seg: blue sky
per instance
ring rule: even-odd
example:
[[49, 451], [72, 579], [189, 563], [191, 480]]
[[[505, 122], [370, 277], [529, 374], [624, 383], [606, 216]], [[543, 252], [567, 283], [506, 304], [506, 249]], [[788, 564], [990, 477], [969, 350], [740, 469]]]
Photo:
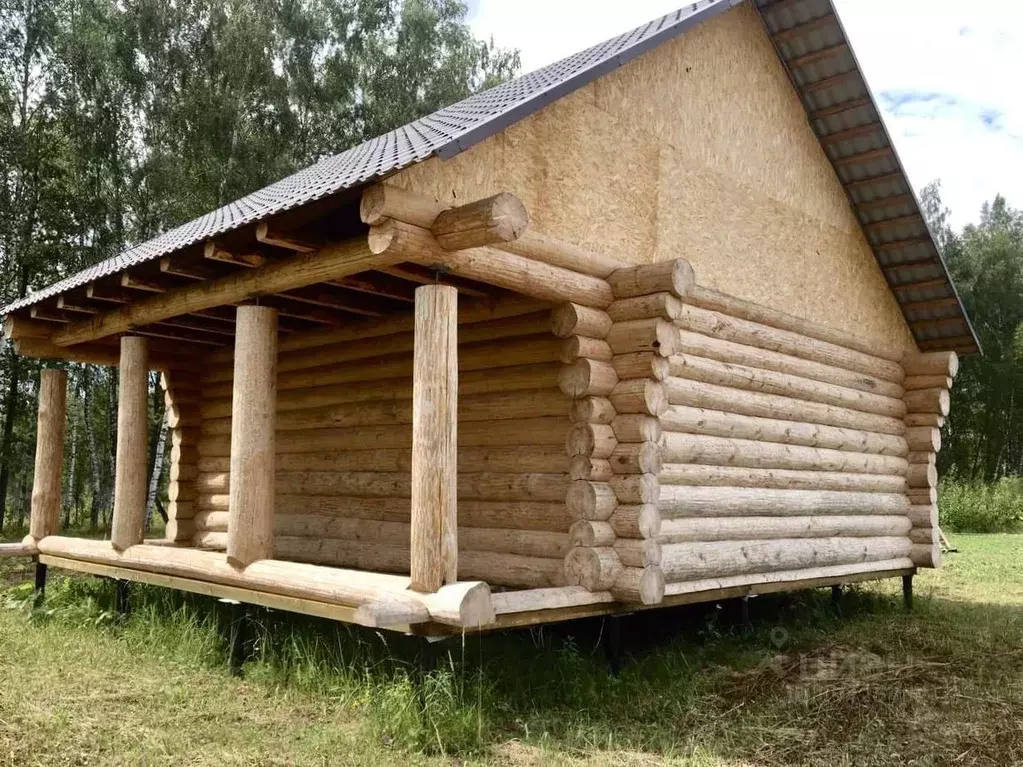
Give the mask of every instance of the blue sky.
[[[1001, 192], [1014, 207], [1023, 207], [1023, 2], [1010, 0], [834, 0], [912, 182], [917, 189], [932, 180], [941, 178], [943, 195], [957, 226], [977, 220], [981, 204]], [[532, 70], [684, 5], [675, 0], [468, 0], [470, 23], [478, 37], [493, 38], [498, 45], [520, 49], [524, 71]]]

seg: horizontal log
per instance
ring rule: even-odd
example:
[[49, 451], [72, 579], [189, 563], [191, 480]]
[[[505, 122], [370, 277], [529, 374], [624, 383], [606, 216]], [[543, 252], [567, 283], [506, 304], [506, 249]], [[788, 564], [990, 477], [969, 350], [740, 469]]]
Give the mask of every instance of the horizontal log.
[[623, 539], [615, 541], [612, 547], [618, 556], [619, 560], [624, 566], [642, 568], [650, 566], [660, 566], [662, 557], [662, 550], [660, 542], [654, 539]]
[[614, 549], [606, 548], [573, 547], [564, 560], [564, 570], [566, 582], [570, 585], [578, 585], [595, 592], [609, 590], [614, 584], [616, 578], [623, 568]]
[[[279, 390], [277, 400], [277, 407], [279, 412], [350, 403], [411, 399], [412, 385], [411, 375], [397, 378], [376, 378], [380, 371], [360, 365], [350, 372], [359, 377], [344, 383]], [[461, 372], [459, 383], [459, 393], [462, 397], [481, 394], [557, 388], [562, 364], [553, 361]], [[232, 407], [230, 392], [231, 384], [222, 387], [224, 396], [205, 398], [198, 407], [202, 417], [210, 419], [230, 416]], [[400, 368], [410, 368], [408, 360], [401, 359]], [[351, 382], [368, 383], [363, 386], [352, 386]]]
[[680, 299], [668, 292], [661, 292], [641, 295], [631, 298], [617, 300], [608, 308], [607, 313], [611, 320], [615, 322], [622, 322], [641, 319], [657, 318], [672, 321], [680, 315], [682, 303]]
[[899, 515], [888, 516], [764, 517], [682, 518], [664, 521], [661, 526], [658, 540], [663, 544], [719, 541], [723, 540], [750, 541], [774, 539], [825, 538], [842, 537], [896, 537], [909, 535], [912, 525], [907, 517]]
[[601, 482], [608, 482], [615, 475], [609, 459], [598, 459], [583, 455], [576, 455], [571, 460], [569, 471], [569, 478], [573, 480], [585, 480]]
[[664, 381], [670, 404], [704, 408], [750, 416], [781, 419], [896, 435], [905, 434], [906, 427], [902, 420], [841, 407], [759, 392], [749, 391], [671, 376]]
[[669, 358], [671, 376], [750, 391], [782, 396], [901, 419], [905, 415], [911, 393], [906, 393], [907, 401], [879, 395], [805, 378], [799, 376], [730, 363], [725, 363], [688, 354], [677, 354]]
[[657, 476], [661, 485], [672, 485], [718, 487], [741, 487], [773, 489], [821, 490], [892, 493], [906, 493], [907, 485], [905, 477], [893, 475], [865, 474], [810, 470], [765, 469], [740, 467], [666, 463]]
[[277, 293], [391, 264], [402, 259], [391, 252], [373, 253], [363, 236], [350, 241], [328, 245], [315, 252], [296, 255], [259, 268], [233, 272], [217, 279], [198, 282], [138, 301], [70, 325], [53, 336], [52, 341], [59, 346], [72, 346], [177, 316], [223, 305], [237, 303], [259, 295]]
[[14, 542], [0, 543], [0, 559], [14, 557], [35, 556], [38, 552], [36, 541], [30, 536], [26, 536], [21, 542]]
[[660, 488], [656, 474], [650, 473], [646, 474], [616, 475], [610, 479], [609, 483], [619, 503], [626, 504], [656, 504], [659, 497]]
[[907, 427], [935, 427], [939, 428], [943, 426], [946, 418], [937, 414], [923, 413], [908, 413], [904, 419]]
[[800, 334], [814, 339], [882, 358], [891, 362], [898, 362], [902, 357], [901, 349], [882, 347], [873, 341], [749, 301], [738, 298], [708, 287], [697, 285], [690, 291], [688, 302], [707, 310], [711, 310], [778, 329]]
[[510, 290], [523, 295], [554, 302], [570, 302], [585, 306], [606, 309], [615, 299], [609, 284], [601, 279], [490, 247], [473, 248], [457, 251], [445, 251], [429, 231], [416, 226], [392, 220], [370, 230], [369, 249], [378, 255], [395, 257], [399, 261], [408, 261], [433, 267], [442, 266], [454, 274]]
[[948, 415], [950, 407], [950, 395], [948, 389], [938, 388], [931, 388], [907, 391], [905, 395], [905, 405], [909, 412], [920, 413], [932, 413], [943, 417]]
[[931, 452], [915, 451], [907, 454], [907, 461], [911, 464], [928, 464], [932, 465], [936, 464], [937, 455]]
[[941, 446], [941, 434], [939, 429], [934, 427], [911, 427], [906, 430], [905, 436], [907, 444], [910, 450], [916, 452], [936, 453], [940, 452]]
[[611, 361], [620, 381], [635, 379], [653, 379], [657, 381], [662, 381], [671, 373], [668, 359], [652, 352], [636, 352], [627, 354], [615, 355]]
[[580, 455], [603, 459], [609, 458], [617, 444], [614, 432], [611, 427], [601, 424], [575, 423], [569, 431], [566, 440], [566, 448], [568, 455], [573, 457]]
[[530, 259], [583, 274], [606, 279], [615, 271], [627, 265], [618, 260], [580, 247], [571, 243], [528, 229], [516, 240], [494, 246], [507, 252]]
[[818, 424], [758, 417], [682, 405], [672, 405], [661, 416], [662, 427], [667, 431], [755, 440], [782, 444], [799, 445], [882, 455], [906, 456], [908, 449], [905, 439], [898, 436]]
[[954, 380], [950, 377], [941, 375], [928, 375], [926, 376], [907, 376], [904, 380], [903, 385], [906, 391], [936, 388], [945, 389], [951, 389]]
[[[327, 429], [412, 423], [412, 401], [403, 399], [379, 402], [349, 403], [278, 412], [276, 428], [280, 431], [306, 429]], [[557, 389], [547, 389], [474, 395], [458, 398], [458, 418], [460, 423], [485, 420], [525, 419], [567, 415], [569, 405], [565, 395]], [[208, 419], [202, 423], [204, 436], [231, 434], [232, 418]]]
[[607, 278], [616, 299], [625, 299], [660, 292], [667, 292], [679, 297], [686, 297], [696, 282], [692, 266], [682, 258], [650, 264], [645, 264], [619, 269]]
[[930, 505], [937, 504], [938, 500], [938, 490], [934, 487], [928, 488], [909, 488], [907, 492], [907, 498], [912, 505]]
[[572, 400], [569, 409], [569, 419], [574, 423], [588, 423], [609, 425], [615, 418], [616, 412], [611, 402], [606, 397], [588, 396]]
[[714, 437], [665, 431], [660, 442], [663, 461], [667, 463], [688, 463], [719, 466], [734, 466], [767, 469], [785, 469], [891, 475], [904, 475], [908, 465], [905, 459], [898, 457], [773, 443], [731, 438]]
[[618, 383], [618, 377], [611, 363], [595, 360], [581, 359], [570, 365], [564, 365], [559, 375], [559, 387], [564, 394], [574, 398], [590, 396], [606, 396], [610, 394]]
[[[541, 473], [560, 473], [568, 471], [570, 460], [561, 445], [515, 445], [466, 447], [458, 451], [458, 468], [460, 472], [471, 473], [489, 472], [518, 474]], [[334, 451], [277, 455], [276, 465], [278, 470], [334, 472], [358, 471], [409, 472], [411, 467], [411, 448], [397, 449]], [[230, 467], [230, 457], [206, 457], [200, 459], [197, 467], [192, 467], [192, 479], [197, 471], [205, 473], [228, 472]]]
[[908, 535], [912, 543], [917, 544], [922, 544], [931, 545], [940, 544], [940, 537], [939, 530], [935, 528], [925, 528], [915, 527], [910, 530]]
[[612, 422], [611, 426], [615, 437], [620, 442], [658, 442], [663, 432], [659, 418], [640, 414], [626, 414], [617, 416]]
[[912, 488], [926, 488], [937, 487], [938, 481], [938, 475], [936, 466], [932, 464], [911, 464], [907, 470], [906, 477], [908, 486]]
[[554, 610], [600, 604], [615, 601], [609, 593], [592, 593], [581, 587], [566, 586], [560, 587], [498, 592], [492, 595], [495, 613], [499, 616], [527, 613], [543, 610]]
[[906, 376], [939, 376], [955, 378], [959, 369], [959, 359], [955, 352], [932, 352], [917, 354], [908, 354], [901, 360]]
[[580, 519], [598, 521], [607, 521], [619, 503], [610, 485], [606, 483], [577, 480], [571, 482], [565, 498], [566, 506], [571, 517], [575, 520]]
[[564, 340], [559, 357], [560, 361], [567, 364], [573, 363], [580, 359], [590, 359], [608, 362], [612, 361], [614, 355], [606, 341], [583, 336], [572, 336]]
[[680, 315], [676, 322], [682, 329], [734, 342], [794, 356], [823, 364], [854, 371], [899, 384], [904, 377], [902, 365], [886, 359], [798, 333], [769, 326], [687, 304], [682, 307]]
[[656, 538], [661, 530], [662, 522], [660, 513], [656, 505], [649, 504], [645, 505], [619, 505], [608, 520], [618, 538]]
[[436, 621], [453, 625], [476, 626], [492, 622], [493, 616], [488, 587], [484, 584], [467, 591], [459, 584], [445, 587], [429, 597], [408, 590], [408, 577], [389, 575], [377, 572], [351, 571], [318, 567], [277, 560], [258, 560], [241, 571], [227, 564], [225, 555], [175, 547], [142, 545], [132, 546], [119, 553], [111, 549], [108, 542], [50, 536], [41, 541], [40, 551], [46, 554], [102, 563], [113, 563], [124, 567], [237, 586], [357, 608], [383, 602], [406, 612], [412, 622]]
[[439, 244], [447, 250], [457, 250], [517, 240], [526, 230], [530, 219], [524, 205], [515, 195], [503, 192], [481, 200], [477, 200], [457, 207], [444, 210], [436, 217], [430, 229]]
[[578, 335], [599, 339], [604, 339], [612, 326], [612, 319], [602, 310], [571, 303], [558, 304], [552, 311], [550, 320], [552, 333], [560, 338], [567, 338], [571, 336]]
[[912, 544], [906, 536], [868, 538], [833, 538], [724, 541], [668, 544], [663, 546], [661, 567], [667, 582], [674, 582], [778, 571], [888, 560], [909, 556]]
[[658, 506], [664, 520], [684, 517], [755, 516], [874, 515], [892, 515], [905, 514], [909, 507], [909, 499], [905, 495], [851, 492], [679, 486], [663, 485]]
[[630, 414], [635, 413], [658, 416], [664, 413], [668, 407], [667, 394], [662, 384], [654, 380], [643, 378], [624, 381], [619, 381], [609, 395], [609, 399], [618, 414]]
[[[321, 452], [332, 450], [367, 450], [402, 448], [410, 446], [412, 437], [410, 425], [351, 428], [345, 430], [319, 429], [304, 431], [280, 431], [275, 435], [276, 454]], [[522, 419], [521, 420], [468, 422], [459, 424], [459, 444], [465, 447], [491, 445], [543, 445], [564, 444], [571, 425], [567, 418], [553, 418]], [[197, 446], [199, 457], [230, 456], [230, 440], [224, 436], [202, 437]]]
[[[327, 471], [278, 471], [274, 480], [279, 493], [301, 495], [328, 495], [360, 497], [411, 498], [410, 474], [406, 472], [356, 471], [333, 472]], [[459, 473], [458, 478], [458, 498], [469, 500], [532, 501], [560, 501], [568, 490], [569, 480], [566, 474], [536, 473], [523, 474], [503, 473]], [[199, 474], [194, 486], [201, 494], [223, 494], [228, 492], [229, 479], [226, 473]], [[209, 508], [209, 497], [202, 502]]]
[[680, 351], [679, 331], [672, 323], [659, 319], [641, 319], [614, 323], [609, 331], [606, 339], [615, 355], [643, 352], [650, 352], [667, 357]]
[[643, 474], [660, 474], [663, 466], [660, 447], [656, 442], [642, 442], [640, 443], [619, 443], [610, 456], [609, 463], [614, 472], [620, 475]]
[[611, 589], [612, 596], [617, 600], [622, 602], [649, 605], [659, 604], [663, 599], [665, 592], [665, 581], [660, 566], [651, 566], [644, 568], [623, 567], [616, 576], [615, 581]]
[[914, 505], [909, 508], [907, 516], [913, 527], [932, 528], [937, 528], [939, 525], [939, 512], [936, 504], [928, 504], [924, 505]]
[[573, 546], [604, 547], [613, 546], [616, 539], [615, 530], [608, 521], [576, 520], [569, 530], [569, 538]]
[[813, 567], [767, 573], [746, 574], [720, 578], [714, 578], [666, 584], [665, 597], [679, 597], [690, 594], [720, 593], [724, 590], [743, 589], [755, 593], [762, 593], [780, 588], [790, 590], [801, 584], [811, 585], [818, 584], [826, 585], [845, 578], [861, 577], [876, 574], [880, 577], [890, 577], [894, 574], [908, 574], [914, 567], [912, 560], [907, 557], [889, 560], [828, 566]]
[[[472, 361], [467, 369], [476, 369], [494, 367], [493, 363], [486, 364], [486, 356], [493, 353], [495, 342], [514, 351], [521, 347], [523, 338], [529, 343], [541, 340], [547, 341], [547, 348], [560, 349], [560, 344], [550, 334], [548, 313], [544, 311], [467, 325], [459, 327], [460, 356]], [[413, 334], [410, 330], [393, 334], [304, 346], [298, 349], [280, 352], [278, 359], [278, 372], [283, 373], [390, 355], [410, 355], [414, 342]], [[201, 379], [203, 385], [232, 380], [233, 371], [233, 357], [220, 361], [210, 360], [204, 369]], [[507, 361], [503, 365], [516, 364]]]
[[801, 377], [843, 387], [888, 397], [901, 398], [904, 393], [904, 387], [877, 377], [784, 354], [688, 331], [680, 331], [681, 349], [686, 353], [724, 363], [737, 364]]
[[940, 544], [913, 544], [911, 548], [910, 557], [916, 567], [931, 568], [940, 568], [942, 563], [942, 553]]

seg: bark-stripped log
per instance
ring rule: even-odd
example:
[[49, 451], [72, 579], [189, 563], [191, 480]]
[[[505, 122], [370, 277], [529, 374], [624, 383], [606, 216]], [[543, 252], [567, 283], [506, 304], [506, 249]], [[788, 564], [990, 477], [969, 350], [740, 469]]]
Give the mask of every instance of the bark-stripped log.
[[858, 452], [897, 456], [905, 456], [909, 449], [903, 437], [861, 430], [744, 415], [681, 405], [675, 405], [668, 408], [660, 418], [664, 430], [720, 437], [728, 437]]
[[661, 515], [656, 505], [619, 505], [612, 514], [608, 521], [614, 530], [617, 537], [624, 538], [656, 538], [661, 530], [662, 522]]
[[559, 385], [562, 392], [569, 397], [576, 398], [588, 396], [606, 396], [610, 394], [618, 383], [618, 377], [612, 365], [608, 362], [586, 359], [579, 359], [573, 364], [563, 366], [559, 376]]
[[694, 273], [690, 264], [682, 259], [670, 260], [624, 268], [612, 273], [608, 278], [616, 299], [625, 299], [660, 292], [668, 292], [679, 297], [687, 296], [695, 283]]
[[603, 459], [610, 458], [618, 442], [611, 426], [601, 424], [577, 423], [571, 426], [565, 442], [567, 452], [569, 456], [583, 455]]
[[506, 192], [440, 212], [430, 228], [438, 243], [447, 250], [457, 250], [513, 241], [519, 238], [528, 228], [529, 218], [525, 207], [517, 197]]
[[551, 327], [553, 334], [560, 338], [565, 338], [575, 335], [580, 335], [600, 339], [605, 338], [612, 325], [612, 320], [605, 311], [572, 303], [562, 303], [553, 309], [551, 315]]
[[647, 568], [624, 567], [618, 572], [610, 593], [619, 601], [649, 605], [659, 604], [663, 599], [665, 592], [665, 580], [660, 566], [652, 566]]
[[566, 582], [570, 585], [580, 585], [591, 591], [606, 591], [612, 588], [616, 578], [622, 569], [622, 564], [613, 548], [604, 548], [574, 547], [566, 556], [564, 566]]
[[458, 579], [457, 484], [458, 364], [457, 316], [458, 291], [453, 286], [427, 285], [415, 289], [415, 330], [411, 486], [411, 589], [429, 594]]
[[679, 353], [679, 331], [672, 323], [659, 319], [641, 319], [614, 323], [606, 338], [607, 342], [616, 355], [640, 352], [651, 352], [667, 357]]
[[747, 488], [662, 486], [658, 508], [665, 519], [684, 517], [751, 516], [874, 515], [891, 515], [906, 514], [910, 504], [906, 495], [826, 491], [753, 489]]
[[903, 386], [869, 375], [784, 354], [687, 331], [680, 331], [680, 340], [682, 352], [725, 363], [737, 364], [787, 374], [888, 397], [901, 398], [905, 390]]
[[901, 419], [906, 413], [907, 404], [900, 399], [878, 395], [788, 374], [730, 363], [724, 363], [688, 354], [680, 354], [670, 357], [670, 371], [672, 376], [750, 391], [760, 392], [846, 408]]
[[277, 350], [277, 314], [274, 309], [261, 306], [242, 306], [237, 309], [233, 406], [231, 425], [231, 457], [230, 520], [227, 547], [228, 563], [243, 568], [255, 561], [274, 558], [275, 437]]
[[682, 308], [680, 315], [676, 322], [683, 329], [734, 342], [795, 356], [823, 364], [847, 369], [899, 384], [904, 377], [902, 366], [897, 363], [843, 346], [785, 330], [779, 329], [686, 304]]
[[943, 417], [948, 415], [950, 407], [950, 395], [948, 390], [943, 388], [931, 388], [907, 391], [904, 398], [906, 407], [910, 412], [919, 413], [930, 413], [939, 415]]
[[662, 457], [665, 462], [772, 469], [814, 470], [890, 475], [905, 474], [908, 465], [905, 459], [898, 457], [755, 441], [667, 432], [661, 438]]
[[144, 515], [146, 506], [148, 445], [147, 440], [148, 408], [148, 347], [146, 338], [125, 335], [121, 340], [121, 346], [113, 518], [111, 528], [111, 544], [115, 550], [122, 551], [143, 541], [144, 534]]
[[40, 374], [35, 461], [32, 487], [29, 537], [35, 541], [57, 533], [60, 527], [61, 504], [61, 481], [66, 415], [67, 375], [66, 371], [54, 369], [43, 369]]
[[959, 368], [959, 360], [955, 352], [930, 352], [932, 353], [909, 354], [903, 358], [902, 363], [906, 376], [938, 375], [955, 378]]
[[663, 521], [657, 540], [664, 544], [689, 542], [729, 540], [742, 541], [791, 538], [861, 537], [907, 536], [912, 526], [910, 520], [904, 516], [857, 516], [759, 517], [683, 518]]
[[813, 423], [888, 434], [901, 435], [905, 433], [906, 427], [902, 420], [855, 410], [782, 396], [738, 389], [676, 377], [670, 377], [664, 381], [670, 404], [706, 408], [745, 415]]
[[682, 304], [679, 298], [667, 292], [646, 294], [626, 299], [616, 300], [607, 310], [609, 317], [616, 322], [623, 322], [632, 320], [654, 318], [673, 320], [680, 314]]
[[809, 470], [764, 469], [740, 467], [668, 463], [663, 465], [658, 477], [661, 485], [745, 487], [773, 489], [825, 490], [863, 492], [906, 493], [907, 483], [904, 476], [836, 472]]
[[704, 542], [669, 544], [663, 546], [661, 567], [667, 582], [672, 582], [776, 571], [849, 564], [861, 562], [889, 560], [909, 556], [912, 545], [907, 536], [893, 536], [870, 538], [835, 538], [756, 540]]
[[648, 378], [636, 378], [631, 380], [619, 381], [608, 397], [618, 414], [629, 414], [636, 413], [657, 416], [663, 414], [668, 407], [667, 395], [662, 384]]

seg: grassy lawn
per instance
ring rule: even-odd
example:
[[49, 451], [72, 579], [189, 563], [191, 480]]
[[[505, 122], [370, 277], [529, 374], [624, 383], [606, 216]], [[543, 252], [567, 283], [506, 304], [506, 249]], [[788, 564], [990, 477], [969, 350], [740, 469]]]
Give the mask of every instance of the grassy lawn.
[[113, 586], [97, 579], [51, 579], [46, 606], [33, 612], [26, 608], [28, 569], [0, 562], [0, 582], [7, 584], [0, 612], [0, 764], [39, 765], [463, 764], [564, 765], [1007, 765], [1023, 761], [1023, 535], [954, 536], [961, 553], [947, 556], [945, 569], [918, 577], [916, 611], [903, 613], [899, 582], [866, 585], [847, 594], [837, 615], [826, 590], [752, 600], [753, 627], [738, 626], [728, 605], [653, 612], [624, 624], [632, 661], [617, 677], [604, 671], [599, 621], [452, 643], [420, 686], [410, 643], [371, 632], [262, 612], [254, 654], [242, 680], [228, 676], [220, 630], [223, 605], [155, 589], [137, 589], [132, 617], [123, 623], [112, 612]]

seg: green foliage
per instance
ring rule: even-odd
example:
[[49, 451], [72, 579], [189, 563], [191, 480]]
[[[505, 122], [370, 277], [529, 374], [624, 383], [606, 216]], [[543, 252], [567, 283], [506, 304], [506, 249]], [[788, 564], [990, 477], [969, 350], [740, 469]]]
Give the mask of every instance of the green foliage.
[[941, 527], [948, 531], [978, 533], [992, 533], [1015, 532], [1023, 528], [1023, 479], [1016, 477], [1004, 477], [995, 483], [965, 482], [951, 480], [943, 482], [940, 488], [939, 504]]
[[[29, 292], [240, 197], [301, 168], [511, 76], [518, 69], [518, 55], [473, 38], [464, 20], [466, 7], [452, 0], [16, 0], [0, 6], [0, 304], [7, 304]], [[109, 514], [116, 405], [116, 374], [72, 365], [69, 446], [65, 461], [69, 520], [100, 528]], [[37, 362], [17, 359], [9, 349], [0, 358], [0, 529], [20, 528], [27, 511], [34, 436]], [[154, 396], [152, 414], [154, 428], [162, 416], [161, 398]]]
[[1001, 195], [983, 206], [979, 223], [954, 233], [947, 224], [948, 212], [940, 201], [940, 185], [933, 183], [922, 191], [922, 207], [941, 246], [945, 259], [980, 340], [985, 354], [964, 359], [952, 395], [952, 406], [939, 463], [940, 472], [965, 480], [991, 481], [1023, 473], [1023, 355], [1020, 350], [1023, 331], [1023, 212], [1010, 207]]

